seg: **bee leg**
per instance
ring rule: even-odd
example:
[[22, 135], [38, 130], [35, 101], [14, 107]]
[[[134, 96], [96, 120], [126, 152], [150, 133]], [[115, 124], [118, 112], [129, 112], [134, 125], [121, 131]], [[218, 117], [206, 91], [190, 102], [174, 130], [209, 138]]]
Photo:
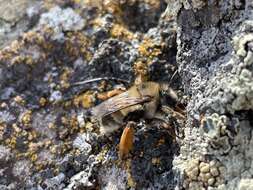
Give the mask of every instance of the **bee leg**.
[[[184, 114], [183, 115], [183, 111], [180, 110], [180, 112], [178, 111], [176, 111], [171, 108], [167, 106], [161, 106], [161, 111], [174, 117], [180, 120], [183, 120], [183, 122], [186, 118]], [[179, 109], [179, 107], [175, 107], [178, 109]]]
[[101, 121], [100, 126], [100, 134], [107, 136], [108, 136], [113, 132], [120, 128], [121, 126], [120, 124], [113, 121], [107, 121], [106, 123], [104, 122], [102, 123]]
[[161, 111], [165, 114], [171, 118], [176, 130], [177, 134], [178, 134], [182, 134], [180, 135], [181, 136], [177, 135], [177, 137], [182, 139], [184, 135], [183, 134], [182, 132], [178, 132], [180, 131], [178, 126], [184, 126], [186, 119], [186, 118], [182, 113], [175, 111], [171, 108], [167, 106], [161, 106]]
[[136, 126], [136, 123], [134, 122], [128, 122], [122, 133], [119, 146], [119, 158], [123, 160], [124, 159], [129, 155], [129, 153], [133, 148], [134, 132], [134, 126]]
[[172, 126], [166, 118], [166, 115], [162, 112], [157, 112], [152, 119], [153, 120], [157, 120], [162, 122], [163, 123], [162, 127], [166, 129], [171, 137], [172, 137], [175, 141], [176, 137], [178, 137], [176, 133], [175, 134], [175, 129], [173, 124]]

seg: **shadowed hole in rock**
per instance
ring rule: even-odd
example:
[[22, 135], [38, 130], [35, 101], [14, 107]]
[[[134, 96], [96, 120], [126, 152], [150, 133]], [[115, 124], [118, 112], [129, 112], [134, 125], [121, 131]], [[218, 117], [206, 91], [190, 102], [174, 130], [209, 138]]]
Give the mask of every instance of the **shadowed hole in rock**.
[[172, 163], [174, 156], [178, 154], [179, 150], [178, 144], [174, 143], [172, 138], [169, 134], [167, 130], [161, 129], [156, 128], [158, 127], [153, 126], [149, 126], [145, 134], [141, 133], [141, 134], [136, 133], [136, 140], [134, 145], [133, 156], [131, 164], [131, 172], [133, 179], [136, 183], [136, 189], [139, 189], [140, 187], [151, 188], [150, 184], [155, 187], [156, 184], [162, 184], [161, 181], [165, 182], [166, 181], [165, 185], [169, 186], [170, 185], [175, 186], [174, 175], [172, 171]]
[[129, 29], [135, 32], [137, 31], [145, 33], [146, 32], [151, 28], [157, 26], [160, 16], [165, 10], [166, 8], [166, 4], [163, 0], [151, 1], [150, 3], [146, 3], [141, 0], [137, 0], [132, 3], [126, 3], [122, 4], [123, 16], [123, 20], [125, 24], [129, 27]]

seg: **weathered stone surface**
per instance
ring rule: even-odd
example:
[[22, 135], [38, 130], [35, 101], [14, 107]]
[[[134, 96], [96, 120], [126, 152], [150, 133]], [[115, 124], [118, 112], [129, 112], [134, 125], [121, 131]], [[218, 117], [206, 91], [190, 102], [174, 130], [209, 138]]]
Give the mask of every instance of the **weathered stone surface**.
[[[0, 52], [0, 189], [130, 189], [250, 189], [252, 185], [250, 180], [253, 173], [252, 127], [253, 93], [253, 63], [252, 4], [250, 0], [243, 1], [167, 0], [96, 1], [91, 0], [45, 1], [0, 0], [0, 47], [4, 47]], [[89, 113], [88, 109], [106, 99], [107, 91], [128, 88], [127, 84], [116, 81], [111, 81], [92, 83], [81, 86], [71, 86], [74, 82], [99, 77], [115, 77], [134, 82], [137, 65], [142, 65], [152, 81], [169, 84], [177, 93], [179, 98], [175, 113], [168, 112], [165, 118], [179, 137], [174, 140], [168, 132], [168, 126], [158, 121], [140, 120], [135, 130], [134, 148], [130, 157], [124, 161], [120, 161], [117, 152], [121, 129], [107, 137], [99, 135], [98, 127], [88, 117]], [[185, 111], [186, 122], [182, 122], [183, 115]]]
[[[37, 6], [38, 8], [39, 4], [39, 3], [34, 0], [12, 0], [8, 1], [2, 0], [0, 2], [0, 48], [7, 44], [18, 37], [20, 35], [26, 30], [29, 28], [29, 24], [32, 23], [32, 20], [28, 18], [27, 11], [33, 7]], [[35, 15], [31, 15], [29, 16], [33, 16]]]

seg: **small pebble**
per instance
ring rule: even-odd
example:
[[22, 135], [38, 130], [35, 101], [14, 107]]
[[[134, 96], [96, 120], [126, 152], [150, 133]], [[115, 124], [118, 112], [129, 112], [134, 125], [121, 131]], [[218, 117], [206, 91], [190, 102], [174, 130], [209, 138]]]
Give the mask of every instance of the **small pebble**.
[[210, 167], [209, 164], [206, 164], [201, 167], [200, 168], [200, 172], [204, 173], [208, 173], [210, 171]]
[[217, 168], [215, 167], [211, 168], [210, 171], [211, 175], [215, 177], [219, 175], [219, 172]]
[[204, 182], [209, 182], [207, 181], [211, 178], [211, 174], [210, 173], [206, 173], [205, 175], [204, 173], [202, 178]]
[[215, 183], [215, 179], [214, 178], [210, 178], [209, 180], [208, 178], [208, 185], [211, 186]]

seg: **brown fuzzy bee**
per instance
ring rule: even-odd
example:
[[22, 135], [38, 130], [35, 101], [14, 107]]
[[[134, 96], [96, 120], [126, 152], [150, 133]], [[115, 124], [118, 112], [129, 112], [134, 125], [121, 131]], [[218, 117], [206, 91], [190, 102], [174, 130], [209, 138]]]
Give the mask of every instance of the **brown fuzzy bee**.
[[[126, 91], [110, 98], [106, 100], [100, 104], [96, 106], [91, 109], [92, 118], [99, 123], [100, 129], [101, 134], [107, 135], [121, 127], [125, 126], [120, 140], [119, 149], [119, 157], [123, 158], [128, 155], [133, 146], [133, 142], [134, 130], [135, 123], [132, 121], [138, 120], [138, 118], [151, 119], [158, 119], [164, 121], [164, 115], [160, 112], [170, 112], [171, 115], [175, 115], [173, 109], [168, 108], [168, 109], [161, 105], [164, 99], [168, 100], [176, 104], [178, 100], [176, 93], [168, 86], [170, 85], [156, 83], [158, 82], [147, 81], [147, 69], [140, 65], [136, 65], [137, 69], [135, 84]], [[108, 78], [100, 78], [87, 81], [75, 83], [77, 85], [84, 84], [88, 82], [93, 82], [106, 79], [107, 80], [111, 80]], [[170, 133], [174, 138], [176, 136], [174, 130], [168, 129], [171, 130]], [[126, 82], [120, 79], [119, 82]], [[116, 78], [110, 78], [114, 80]]]
[[100, 125], [100, 132], [107, 135], [123, 126], [126, 122], [127, 124], [125, 128], [121, 137], [119, 148], [119, 156], [122, 158], [126, 156], [132, 148], [133, 143], [133, 139], [134, 131], [133, 133], [134, 123], [132, 122], [128, 122], [134, 120], [139, 117], [146, 119], [152, 119], [156, 118], [158, 119], [162, 119], [158, 113], [158, 108], [161, 102], [161, 94], [167, 94], [173, 101], [177, 101], [177, 95], [172, 89], [165, 85], [160, 85], [159, 83], [148, 81], [137, 84], [133, 86], [128, 90], [118, 95], [114, 96], [103, 102], [97, 106], [91, 109], [92, 116], [96, 118]]

